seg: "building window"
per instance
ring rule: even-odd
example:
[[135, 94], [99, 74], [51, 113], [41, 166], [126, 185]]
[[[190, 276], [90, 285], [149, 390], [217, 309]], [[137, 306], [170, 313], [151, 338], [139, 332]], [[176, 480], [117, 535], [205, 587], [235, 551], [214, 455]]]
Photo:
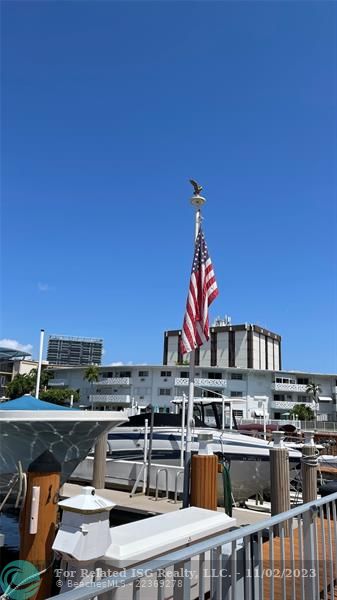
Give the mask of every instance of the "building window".
[[180, 374], [180, 378], [189, 378], [189, 372], [187, 371], [181, 371]]
[[159, 391], [159, 395], [162, 396], [170, 396], [171, 394], [171, 389], [169, 388], [160, 388]]
[[131, 376], [131, 371], [121, 371], [119, 375], [121, 379], [122, 378], [130, 378]]
[[283, 394], [274, 394], [274, 398], [273, 396], [274, 401], [285, 401], [285, 395]]
[[219, 398], [219, 394], [215, 392], [209, 391], [204, 391], [203, 393], [203, 397], [206, 398]]
[[211, 332], [210, 341], [210, 365], [213, 366], [217, 366], [217, 333], [215, 332]]
[[231, 367], [235, 367], [235, 331], [229, 331], [228, 336], [228, 366]]
[[234, 380], [241, 380], [243, 379], [243, 375], [240, 373], [231, 373], [231, 379]]
[[208, 375], [208, 379], [214, 379], [221, 380], [222, 378], [222, 373], [220, 372], [209, 372]]
[[297, 378], [297, 383], [300, 385], [308, 385], [309, 383], [309, 379], [307, 378]]
[[231, 391], [230, 393], [230, 397], [235, 398], [241, 398], [243, 397], [243, 393], [240, 391]]
[[275, 380], [276, 383], [291, 384], [296, 384], [296, 380], [294, 379], [286, 378], [276, 377]]
[[298, 403], [305, 403], [310, 401], [310, 398], [307, 396], [303, 395], [299, 395], [298, 398]]
[[139, 377], [148, 377], [149, 375], [149, 371], [139, 371], [138, 374]]
[[171, 377], [172, 373], [171, 371], [161, 371], [161, 377]]
[[236, 417], [243, 417], [243, 410], [233, 410], [233, 416]]

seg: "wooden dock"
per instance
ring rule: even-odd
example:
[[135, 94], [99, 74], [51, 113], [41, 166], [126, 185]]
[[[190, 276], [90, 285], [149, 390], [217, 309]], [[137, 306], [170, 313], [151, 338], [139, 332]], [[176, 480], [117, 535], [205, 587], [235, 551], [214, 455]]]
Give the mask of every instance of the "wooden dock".
[[[282, 560], [282, 542], [280, 537], [274, 538], [274, 559], [272, 565], [270, 559], [270, 542], [263, 543], [263, 582], [264, 598], [268, 600], [272, 597], [276, 600], [280, 600], [286, 598], [290, 600], [300, 600], [305, 597], [305, 577], [313, 574], [307, 573], [308, 565], [303, 564], [303, 560], [300, 560], [301, 553], [299, 539], [299, 529], [295, 528], [293, 532], [293, 543], [294, 565], [292, 565], [291, 557], [292, 551], [290, 537], [284, 539], [284, 564]], [[317, 541], [319, 561], [317, 567], [319, 579], [317, 589], [317, 600], [324, 598], [323, 591], [325, 581], [329, 591], [326, 600], [337, 600], [337, 536], [332, 519], [323, 519], [317, 518]], [[327, 556], [323, 551], [324, 546], [323, 541], [325, 536], [325, 549], [331, 549]], [[290, 576], [295, 567], [295, 577]], [[272, 596], [272, 586], [274, 586], [274, 596]]]
[[[172, 499], [163, 498], [156, 501], [153, 497], [149, 497], [141, 494], [130, 497], [129, 493], [123, 491], [108, 489], [97, 490], [97, 494], [116, 503], [116, 508], [123, 511], [138, 514], [148, 515], [149, 516], [163, 514], [169, 512], [176, 511], [182, 508], [182, 502], [174, 503]], [[233, 516], [236, 520], [238, 526], [242, 526], [257, 523], [269, 518], [269, 513], [241, 508], [233, 508]], [[77, 484], [66, 483], [62, 486], [60, 495], [64, 498], [69, 497], [73, 497], [81, 492], [82, 486]], [[225, 510], [219, 507], [218, 511], [222, 512]]]

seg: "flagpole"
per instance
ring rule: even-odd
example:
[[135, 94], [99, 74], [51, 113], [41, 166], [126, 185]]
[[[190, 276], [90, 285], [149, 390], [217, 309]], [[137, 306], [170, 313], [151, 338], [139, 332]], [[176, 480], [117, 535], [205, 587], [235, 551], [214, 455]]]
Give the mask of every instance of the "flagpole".
[[[183, 498], [183, 509], [189, 506], [190, 477], [191, 459], [192, 430], [193, 424], [194, 385], [195, 369], [195, 350], [190, 352], [189, 367], [189, 388], [188, 399], [187, 414], [186, 437], [186, 445], [184, 465], [184, 475]], [[201, 222], [201, 208], [206, 201], [203, 197], [196, 193], [192, 196], [191, 201], [192, 205], [195, 206], [195, 241], [198, 235]]]

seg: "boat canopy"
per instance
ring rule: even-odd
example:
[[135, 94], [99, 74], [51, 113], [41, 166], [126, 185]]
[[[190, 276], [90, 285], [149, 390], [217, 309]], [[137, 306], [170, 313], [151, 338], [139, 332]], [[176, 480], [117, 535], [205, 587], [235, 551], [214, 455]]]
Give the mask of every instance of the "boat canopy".
[[25, 410], [34, 411], [59, 410], [76, 410], [78, 409], [47, 402], [36, 398], [28, 394], [23, 396], [16, 399], [0, 403], [0, 411], [6, 410], [15, 411]]

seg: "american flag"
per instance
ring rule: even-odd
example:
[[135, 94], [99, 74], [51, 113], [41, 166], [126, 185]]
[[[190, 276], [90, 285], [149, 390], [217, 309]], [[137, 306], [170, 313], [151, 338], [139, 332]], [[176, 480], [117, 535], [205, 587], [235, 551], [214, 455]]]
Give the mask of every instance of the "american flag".
[[192, 267], [189, 289], [181, 338], [181, 348], [182, 354], [188, 353], [200, 346], [209, 339], [209, 327], [208, 308], [219, 293], [212, 264], [203, 232], [200, 227], [195, 244], [195, 250]]

